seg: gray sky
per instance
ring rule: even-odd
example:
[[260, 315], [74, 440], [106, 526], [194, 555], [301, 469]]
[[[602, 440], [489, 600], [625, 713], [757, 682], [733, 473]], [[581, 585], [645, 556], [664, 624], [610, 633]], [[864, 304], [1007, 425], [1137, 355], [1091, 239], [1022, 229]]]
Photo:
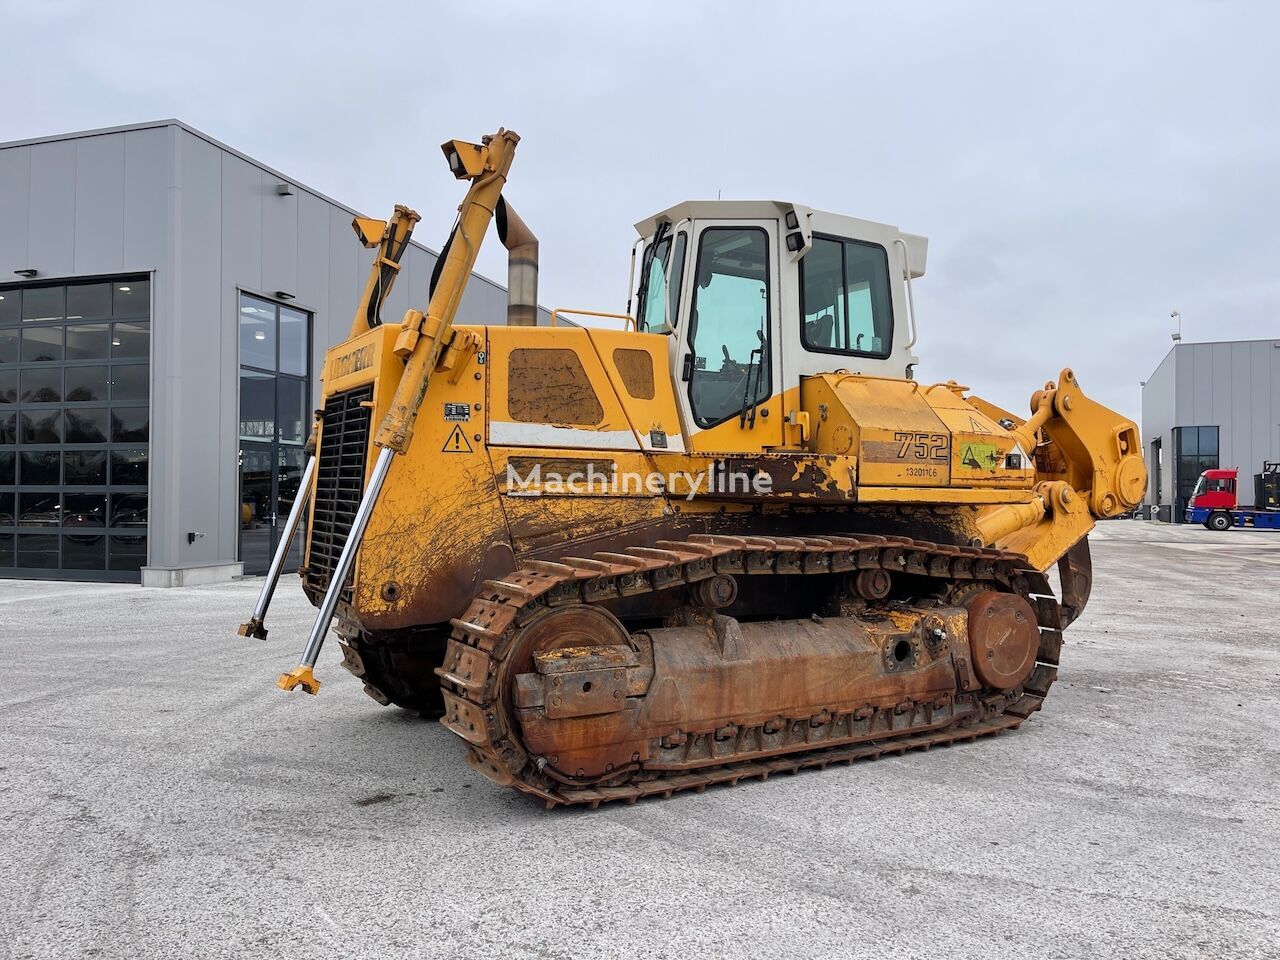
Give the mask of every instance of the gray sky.
[[[1170, 347], [1171, 308], [1182, 310], [1188, 340], [1280, 337], [1280, 66], [1280, 5], [1271, 2], [1009, 3], [490, 2], [485, 4], [159, 3], [0, 0], [0, 141], [175, 116], [351, 206], [382, 217], [401, 201], [425, 214], [417, 238], [438, 248], [462, 193], [444, 168], [437, 144], [507, 126], [523, 135], [507, 194], [542, 240], [541, 299], [546, 305], [621, 310], [634, 221], [687, 197], [777, 198], [889, 223], [930, 237], [928, 275], [916, 284], [922, 380], [956, 379], [1021, 413], [1032, 390], [1069, 364], [1095, 397], [1137, 418], [1139, 386]], [[492, 240], [479, 265], [490, 276], [505, 277], [502, 249]]]

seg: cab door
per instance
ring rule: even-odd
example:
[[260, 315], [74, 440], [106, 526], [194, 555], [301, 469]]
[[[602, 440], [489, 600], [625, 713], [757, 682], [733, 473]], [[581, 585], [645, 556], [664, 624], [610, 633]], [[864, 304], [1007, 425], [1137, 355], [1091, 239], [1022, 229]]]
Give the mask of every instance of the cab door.
[[780, 300], [778, 291], [777, 224], [774, 220], [698, 221], [692, 223], [692, 239], [680, 303], [680, 322], [675, 329], [677, 396], [690, 450], [713, 452], [752, 452], [782, 444]]

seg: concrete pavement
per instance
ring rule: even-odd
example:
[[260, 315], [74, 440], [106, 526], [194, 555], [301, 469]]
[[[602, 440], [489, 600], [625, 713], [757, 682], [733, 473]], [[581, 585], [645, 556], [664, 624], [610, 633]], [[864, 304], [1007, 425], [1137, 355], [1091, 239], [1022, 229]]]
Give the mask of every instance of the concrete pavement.
[[274, 676], [295, 664], [311, 614], [296, 585], [281, 586], [265, 644], [233, 636], [256, 594], [256, 581], [163, 591], [124, 586], [0, 581], [0, 952], [16, 957], [798, 957], [1274, 957], [1280, 949], [1280, 637], [1277, 633], [1280, 535], [1110, 521], [1095, 533], [1095, 595], [1083, 619], [1069, 631], [1059, 679], [1043, 712], [1015, 733], [969, 745], [594, 811], [547, 812], [464, 768], [459, 744], [441, 727], [374, 704], [343, 669], [331, 642], [317, 671], [326, 685], [317, 699], [275, 690]]

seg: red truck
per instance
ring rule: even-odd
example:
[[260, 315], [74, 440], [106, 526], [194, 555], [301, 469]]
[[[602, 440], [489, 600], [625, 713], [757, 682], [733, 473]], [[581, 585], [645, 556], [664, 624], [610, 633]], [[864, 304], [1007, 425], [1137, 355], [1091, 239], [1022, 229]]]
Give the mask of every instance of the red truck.
[[1237, 491], [1238, 469], [1207, 469], [1199, 477], [1185, 512], [1186, 522], [1199, 522], [1211, 530], [1225, 531], [1234, 526], [1280, 530], [1280, 511], [1277, 507], [1275, 491], [1280, 473], [1280, 463], [1265, 463], [1262, 472], [1255, 478], [1258, 494], [1258, 507], [1250, 509], [1239, 509]]

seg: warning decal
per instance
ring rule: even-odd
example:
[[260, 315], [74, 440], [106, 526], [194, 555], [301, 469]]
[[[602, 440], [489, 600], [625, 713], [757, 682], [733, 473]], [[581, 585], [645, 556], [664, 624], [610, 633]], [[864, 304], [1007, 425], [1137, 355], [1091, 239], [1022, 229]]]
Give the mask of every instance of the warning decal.
[[1000, 457], [1000, 449], [996, 444], [968, 443], [962, 450], [961, 463], [970, 469], [992, 471], [996, 470]]
[[472, 448], [460, 425], [455, 425], [442, 448], [442, 452], [447, 453], [473, 453]]

